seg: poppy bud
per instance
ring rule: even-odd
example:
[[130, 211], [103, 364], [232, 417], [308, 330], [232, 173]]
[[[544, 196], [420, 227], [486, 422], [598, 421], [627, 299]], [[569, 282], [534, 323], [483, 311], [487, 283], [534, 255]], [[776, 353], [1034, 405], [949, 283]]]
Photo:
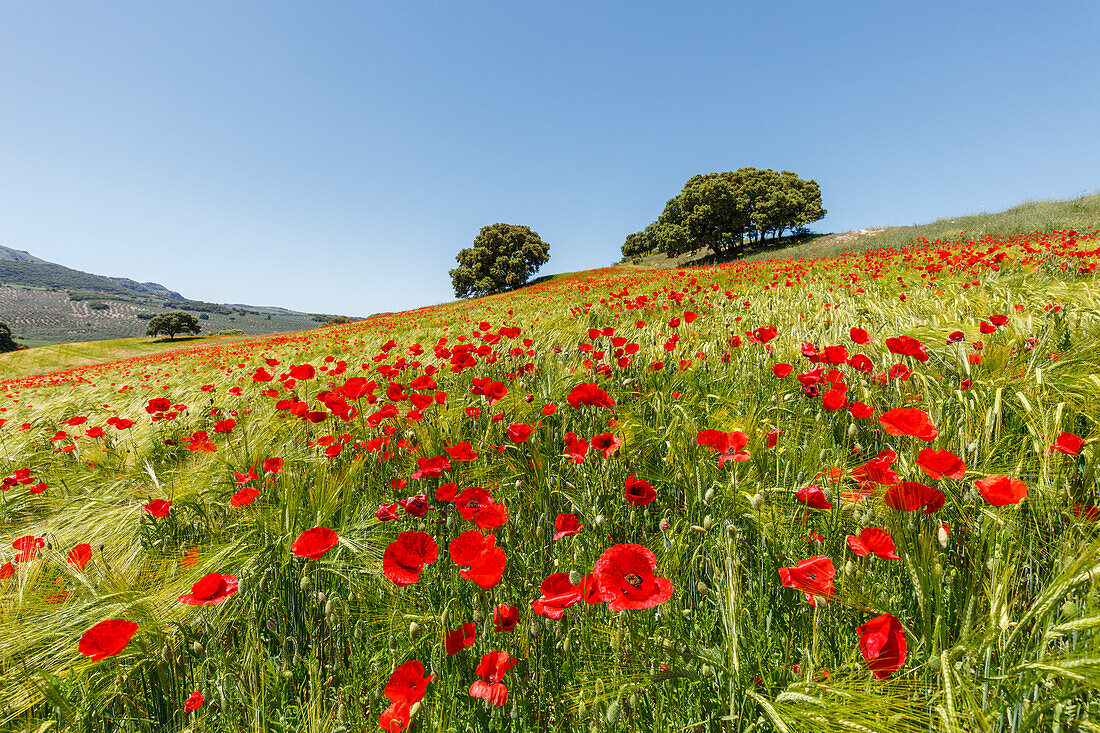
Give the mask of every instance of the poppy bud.
[[1064, 618], [1071, 619], [1077, 616], [1078, 610], [1077, 605], [1073, 600], [1068, 600], [1061, 606], [1061, 613]]
[[858, 454], [863, 452], [864, 448], [861, 443], [855, 443], [852, 448], [853, 452]]
[[848, 433], [849, 438], [854, 439], [858, 436], [858, 427], [855, 423], [849, 424]]
[[412, 640], [415, 640], [419, 635], [421, 628], [419, 624], [415, 621], [410, 624], [409, 629], [409, 635]]
[[942, 663], [941, 659], [939, 655], [933, 653], [929, 658], [928, 663], [930, 669], [937, 672], [941, 669]]
[[605, 716], [608, 724], [616, 724], [619, 718], [620, 706], [618, 700], [610, 702]]
[[440, 618], [440, 622], [443, 627], [446, 628], [449, 626], [450, 615], [449, 608], [445, 608]]
[[713, 525], [713, 521], [712, 516], [708, 514], [704, 519], [703, 524], [704, 531], [709, 531]]
[[576, 586], [580, 584], [584, 578], [578, 571], [574, 570], [569, 573], [569, 581], [572, 585]]
[[602, 514], [600, 514], [595, 517], [594, 522], [595, 526], [600, 526], [606, 521], [606, 517]]
[[628, 521], [629, 526], [636, 527], [638, 523], [637, 510], [632, 509], [629, 516]]
[[300, 590], [305, 593], [307, 593], [311, 590], [312, 586], [312, 580], [307, 576], [301, 579], [300, 584]]
[[472, 620], [476, 623], [480, 623], [483, 617], [479, 609], [475, 609], [472, 614]]
[[200, 642], [196, 640], [192, 645], [192, 651], [197, 655], [202, 654], [204, 650], [203, 646]]
[[946, 549], [948, 544], [949, 536], [949, 532], [941, 525], [937, 530], [937, 538], [939, 543], [942, 548]]
[[531, 637], [537, 637], [539, 634], [539, 626], [536, 620], [533, 619], [530, 624], [529, 631]]
[[709, 590], [705, 583], [701, 581], [697, 583], [696, 588], [697, 593], [701, 596], [706, 596]]
[[704, 496], [704, 503], [708, 504], [708, 506], [713, 499], [715, 494], [714, 488], [709, 488], [706, 492]]
[[329, 599], [325, 605], [325, 609], [324, 614], [326, 619], [330, 617], [334, 611], [335, 607], [335, 599]]
[[391, 637], [388, 641], [388, 647], [390, 651], [395, 653], [398, 649], [398, 643], [396, 637]]
[[845, 563], [844, 571], [846, 575], [853, 575], [855, 572], [855, 567], [854, 563], [850, 560]]
[[659, 527], [661, 531], [666, 532], [668, 531], [670, 524], [669, 519], [666, 517], [660, 520]]
[[535, 532], [536, 538], [540, 541], [544, 539], [545, 535], [544, 529], [541, 525], [537, 525]]
[[759, 511], [764, 503], [764, 497], [758, 493], [751, 496], [750, 503], [753, 509]]
[[320, 603], [324, 603], [326, 600], [326, 594], [323, 592], [318, 592], [317, 595], [317, 601]]
[[521, 489], [523, 484], [522, 485], [522, 480], [518, 479], [517, 479], [515, 483], [515, 487], [517, 491]]

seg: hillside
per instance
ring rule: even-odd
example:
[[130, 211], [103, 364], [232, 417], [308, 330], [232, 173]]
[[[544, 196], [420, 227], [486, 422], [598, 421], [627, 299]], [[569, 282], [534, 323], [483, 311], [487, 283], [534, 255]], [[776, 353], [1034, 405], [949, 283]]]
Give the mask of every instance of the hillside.
[[990, 733], [1093, 730], [1100, 683], [1100, 444], [1100, 231], [1084, 230], [945, 241], [829, 258], [737, 263], [689, 269], [607, 268], [557, 277], [514, 292], [366, 319], [343, 326], [179, 350], [2, 383], [0, 553], [0, 728], [14, 730], [241, 731], [275, 726], [282, 731], [604, 731]]
[[159, 312], [182, 309], [200, 317], [203, 333], [209, 334], [222, 329], [238, 329], [250, 335], [277, 333], [313, 328], [329, 319], [328, 315], [303, 313], [276, 307], [235, 304], [229, 305], [190, 300], [158, 283], [141, 283], [127, 278], [109, 277], [87, 273], [43, 260], [23, 251], [0, 246], [0, 319], [11, 327], [16, 340], [31, 345], [125, 338], [143, 335], [147, 320]]
[[825, 257], [846, 253], [905, 246], [913, 242], [944, 240], [964, 235], [968, 238], [977, 239], [988, 236], [1005, 237], [1025, 232], [1065, 230], [1072, 229], [1082, 231], [1100, 228], [1100, 193], [1067, 200], [1026, 201], [1002, 212], [945, 217], [930, 223], [907, 226], [875, 226], [843, 233], [819, 234], [783, 238], [777, 243], [768, 242], [763, 246], [749, 246], [722, 259], [714, 257], [707, 249], [670, 259], [659, 253], [636, 259], [631, 263], [651, 267], [681, 267], [687, 265], [705, 265], [737, 260], [758, 261]]

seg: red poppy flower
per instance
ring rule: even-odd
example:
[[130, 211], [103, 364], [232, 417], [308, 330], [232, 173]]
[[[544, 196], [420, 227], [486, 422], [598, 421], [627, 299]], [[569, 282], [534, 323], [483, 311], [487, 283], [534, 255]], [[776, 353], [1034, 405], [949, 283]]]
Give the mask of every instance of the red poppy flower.
[[553, 536], [553, 540], [557, 541], [564, 537], [578, 534], [584, 525], [580, 523], [577, 517], [570, 513], [560, 513], [555, 521], [556, 532]]
[[309, 364], [303, 364], [301, 365], [294, 365], [290, 367], [289, 372], [290, 377], [299, 381], [314, 379], [316, 373], [315, 368]]
[[215, 422], [214, 433], [230, 433], [236, 425], [236, 420], [232, 419], [226, 419]]
[[481, 529], [488, 529], [503, 525], [507, 521], [508, 513], [503, 504], [494, 502], [486, 489], [477, 486], [469, 487], [457, 495], [454, 500], [456, 507], [463, 518], [467, 521], [473, 521]]
[[453, 562], [463, 568], [460, 572], [461, 577], [472, 580], [481, 587], [487, 589], [495, 586], [500, 582], [506, 563], [506, 555], [503, 549], [497, 546], [495, 535], [483, 535], [474, 529], [461, 534], [450, 542], [448, 549]]
[[198, 606], [215, 605], [223, 603], [228, 597], [236, 593], [238, 589], [238, 579], [234, 576], [214, 572], [206, 575], [193, 584], [191, 592], [180, 596], [179, 601], [184, 604]]
[[424, 566], [432, 563], [438, 558], [438, 547], [430, 535], [422, 532], [403, 532], [385, 550], [383, 556], [383, 573], [395, 584], [402, 587], [417, 582]]
[[1048, 451], [1048, 456], [1056, 450], [1064, 454], [1071, 455], [1079, 455], [1079, 452], [1084, 443], [1083, 439], [1072, 433], [1062, 432]]
[[816, 556], [800, 561], [795, 567], [783, 567], [778, 570], [783, 586], [796, 588], [802, 591], [807, 602], [812, 606], [816, 606], [816, 599], [820, 598], [828, 601], [834, 594], [833, 579], [835, 575], [835, 569], [832, 560], [825, 556]]
[[397, 668], [391, 676], [384, 690], [384, 695], [392, 702], [380, 717], [379, 724], [382, 729], [393, 733], [404, 730], [409, 724], [411, 707], [422, 700], [425, 694], [427, 685], [435, 675], [424, 676], [424, 669], [420, 660], [410, 660]]
[[942, 508], [945, 502], [944, 494], [938, 489], [916, 482], [901, 482], [889, 488], [884, 497], [885, 504], [890, 508], [901, 511], [914, 511], [923, 507], [923, 513], [930, 514]]
[[1028, 493], [1028, 487], [1020, 480], [1003, 475], [993, 475], [974, 481], [974, 485], [982, 495], [991, 505], [999, 507], [1011, 504], [1018, 504]]
[[506, 432], [510, 440], [516, 443], [521, 443], [526, 442], [529, 438], [533, 429], [532, 425], [522, 424], [514, 424], [506, 427]]
[[237, 508], [251, 504], [259, 495], [258, 489], [251, 487], [245, 487], [234, 493], [229, 502], [231, 506]]
[[450, 463], [443, 455], [427, 458], [417, 458], [418, 470], [411, 475], [411, 479], [432, 478], [437, 478], [451, 469]]
[[848, 535], [845, 540], [855, 555], [862, 557], [872, 553], [879, 557], [886, 559], [900, 559], [896, 552], [896, 547], [893, 539], [885, 530], [874, 527], [864, 527], [859, 537]]
[[339, 536], [332, 530], [322, 526], [318, 526], [305, 531], [299, 535], [292, 546], [292, 555], [308, 559], [318, 559], [338, 544]]
[[29, 562], [35, 559], [39, 548], [42, 548], [45, 544], [45, 540], [31, 535], [26, 535], [17, 539], [12, 542], [12, 547], [20, 552], [14, 559], [15, 562], [22, 563]]
[[605, 459], [610, 457], [620, 447], [624, 444], [623, 439], [616, 437], [611, 432], [594, 435], [591, 440], [591, 445], [594, 450], [601, 451]]
[[204, 703], [204, 699], [202, 695], [199, 691], [194, 691], [187, 699], [184, 704], [184, 712], [187, 713], [200, 709]]
[[598, 383], [582, 383], [575, 386], [567, 397], [568, 404], [575, 409], [579, 409], [582, 404], [611, 409], [617, 404], [603, 389], [599, 388]]
[[1, 566], [0, 567], [0, 580], [7, 579], [11, 577], [15, 574], [15, 566], [10, 562], [8, 562]]
[[457, 485], [453, 483], [446, 483], [439, 486], [434, 495], [437, 501], [454, 501], [457, 494]]
[[579, 602], [585, 596], [585, 581], [576, 587], [570, 582], [569, 573], [555, 573], [547, 577], [540, 586], [541, 597], [531, 602], [532, 611], [536, 614], [555, 620], [563, 618], [564, 609], [572, 606]]
[[936, 451], [930, 448], [924, 448], [919, 451], [917, 461], [918, 465], [931, 479], [938, 480], [944, 478], [961, 479], [965, 475], [966, 467], [960, 457], [947, 450]]
[[606, 550], [596, 562], [593, 571], [600, 595], [610, 610], [639, 609], [649, 608], [665, 602], [671, 597], [674, 587], [671, 581], [655, 576], [656, 558], [652, 551], [641, 545], [629, 543], [614, 545]]
[[898, 337], [886, 339], [886, 344], [889, 350], [893, 353], [909, 356], [921, 362], [926, 362], [929, 358], [924, 346], [919, 340], [906, 335], [903, 335]]
[[656, 497], [656, 493], [654, 489], [648, 482], [637, 478], [633, 474], [627, 478], [624, 488], [624, 496], [627, 503], [634, 506], [645, 506], [651, 503]]
[[790, 375], [793, 371], [793, 367], [791, 364], [783, 363], [778, 363], [772, 366], [773, 375], [778, 378], [784, 378]]
[[398, 511], [399, 505], [398, 501], [391, 504], [381, 504], [378, 508], [375, 513], [376, 518], [380, 521], [391, 521], [399, 519]]
[[454, 445], [445, 447], [445, 450], [452, 460], [459, 461], [473, 461], [479, 456], [473, 452], [471, 443], [464, 441]]
[[871, 339], [867, 331], [862, 328], [856, 327], [850, 328], [850, 337], [852, 341], [858, 344], [865, 345], [871, 342]]
[[828, 509], [833, 506], [826, 497], [823, 491], [817, 485], [813, 485], [796, 492], [796, 498], [802, 503], [811, 508]]
[[281, 471], [284, 465], [284, 459], [277, 457], [271, 457], [264, 460], [262, 464], [262, 468], [266, 473], [277, 474]]
[[91, 658], [92, 662], [98, 662], [107, 657], [116, 655], [124, 649], [138, 628], [136, 623], [123, 619], [112, 619], [98, 623], [83, 634], [77, 647], [80, 653]]
[[247, 473], [242, 473], [235, 471], [233, 473], [235, 480], [235, 485], [243, 485], [253, 480], [257, 480], [259, 478], [255, 473], [255, 467], [251, 467]]
[[67, 556], [67, 562], [77, 567], [78, 569], [83, 570], [91, 558], [91, 546], [87, 543], [76, 545], [71, 549]]
[[937, 431], [929, 416], [921, 410], [914, 408], [897, 408], [888, 411], [880, 416], [879, 421], [886, 432], [895, 437], [905, 435], [915, 437], [929, 442], [937, 438]]
[[516, 664], [516, 660], [504, 651], [494, 650], [484, 655], [475, 671], [480, 679], [471, 684], [470, 691], [471, 696], [483, 699], [496, 706], [503, 706], [507, 701], [508, 695], [506, 686], [502, 682], [505, 673]]
[[518, 609], [514, 606], [504, 604], [500, 604], [493, 609], [492, 617], [495, 632], [506, 632], [514, 630], [518, 623], [519, 617]]
[[907, 655], [907, 649], [904, 631], [898, 619], [890, 614], [883, 614], [856, 628], [860, 638], [860, 649], [869, 667], [877, 679], [886, 679], [903, 666]]
[[172, 503], [172, 502], [161, 499], [157, 499], [151, 501], [144, 506], [145, 511], [155, 518], [163, 518], [169, 513]]
[[874, 414], [873, 408], [861, 402], [850, 403], [848, 408], [853, 417], [858, 419], [862, 419], [870, 417]]
[[418, 494], [405, 499], [399, 500], [398, 504], [411, 516], [420, 517], [425, 515], [430, 510], [435, 508], [428, 504], [427, 496], [424, 494]]
[[445, 631], [445, 650], [448, 655], [453, 655], [473, 645], [476, 639], [474, 623], [467, 623], [461, 625], [458, 629]]

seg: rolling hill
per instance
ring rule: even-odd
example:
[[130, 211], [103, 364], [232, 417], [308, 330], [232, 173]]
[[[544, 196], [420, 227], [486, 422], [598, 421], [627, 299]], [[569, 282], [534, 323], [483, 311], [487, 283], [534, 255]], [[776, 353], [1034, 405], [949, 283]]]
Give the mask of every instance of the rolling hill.
[[312, 328], [328, 320], [329, 315], [304, 313], [277, 307], [214, 303], [192, 300], [160, 284], [87, 273], [44, 260], [22, 250], [0, 247], [0, 319], [11, 327], [16, 339], [29, 345], [36, 345], [124, 338], [143, 335], [147, 320], [162, 311], [183, 310], [196, 314], [206, 335], [221, 330], [239, 330], [249, 335], [271, 334]]

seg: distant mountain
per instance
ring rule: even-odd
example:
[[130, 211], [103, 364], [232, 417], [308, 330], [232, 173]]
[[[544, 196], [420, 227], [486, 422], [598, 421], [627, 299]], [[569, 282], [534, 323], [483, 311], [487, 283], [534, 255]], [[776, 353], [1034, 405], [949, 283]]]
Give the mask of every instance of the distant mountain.
[[204, 333], [227, 329], [258, 335], [314, 328], [328, 320], [329, 315], [305, 313], [277, 307], [221, 304], [190, 300], [160, 284], [87, 273], [44, 260], [24, 251], [0, 246], [0, 321], [7, 322], [18, 340], [42, 343], [55, 343], [122, 338], [143, 335], [146, 321], [158, 312], [173, 310], [191, 311], [197, 313]]
[[28, 252], [20, 250], [16, 250], [0, 246], [0, 261], [6, 260], [26, 262], [46, 263], [46, 261], [29, 254]]

